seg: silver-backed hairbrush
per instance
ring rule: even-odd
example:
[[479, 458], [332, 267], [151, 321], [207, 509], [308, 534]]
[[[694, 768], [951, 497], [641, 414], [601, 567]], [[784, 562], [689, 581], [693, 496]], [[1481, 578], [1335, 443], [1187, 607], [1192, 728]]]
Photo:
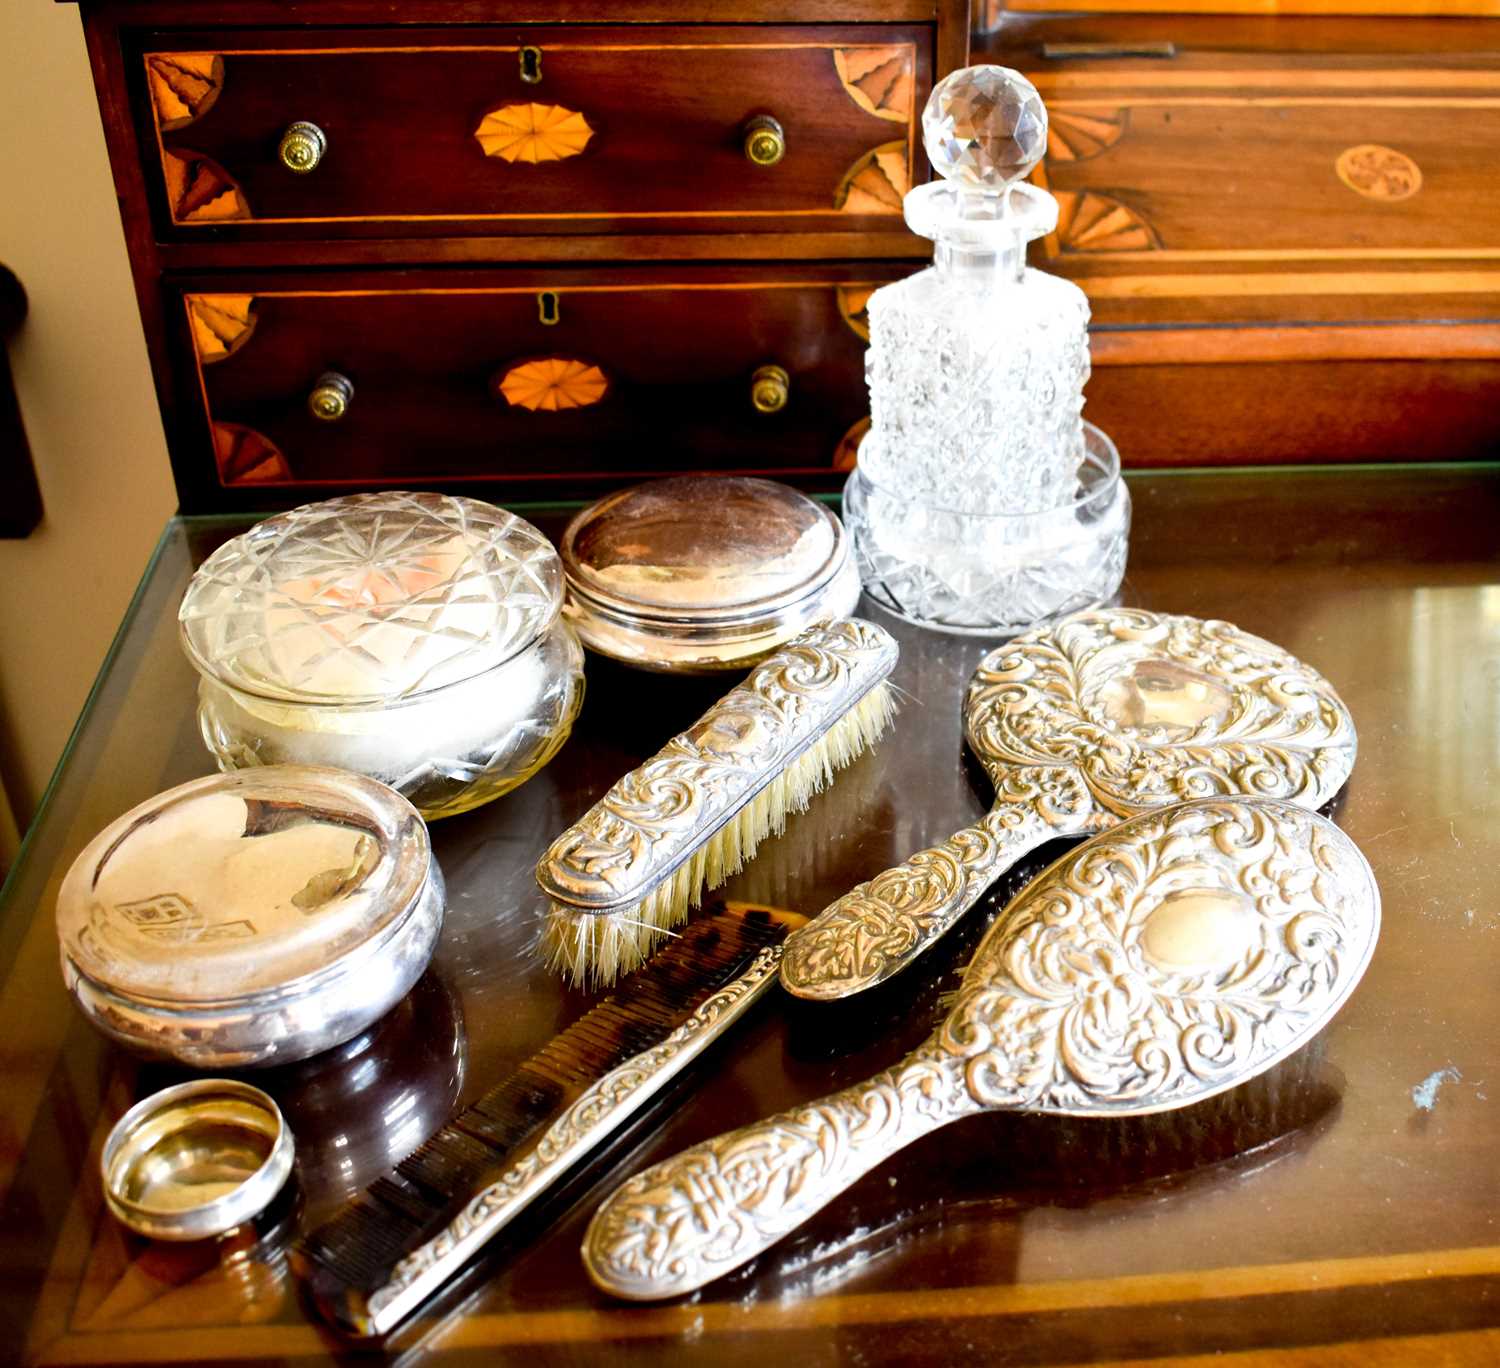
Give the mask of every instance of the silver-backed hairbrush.
[[787, 814], [802, 810], [839, 770], [877, 740], [895, 713], [887, 680], [899, 656], [895, 640], [879, 626], [851, 617], [817, 625], [779, 649], [656, 755], [620, 779], [582, 818], [553, 842], [536, 867], [537, 882], [549, 901], [541, 940], [550, 963], [575, 981], [606, 983], [642, 962], [660, 940], [696, 906], [704, 890], [720, 885], [750, 859], [764, 836], [782, 832]]

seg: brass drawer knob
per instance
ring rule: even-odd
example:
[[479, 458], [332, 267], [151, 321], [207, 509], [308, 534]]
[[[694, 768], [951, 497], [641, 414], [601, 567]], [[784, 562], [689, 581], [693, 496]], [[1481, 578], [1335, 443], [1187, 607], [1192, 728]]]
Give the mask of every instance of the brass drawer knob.
[[782, 159], [786, 151], [785, 131], [779, 121], [768, 115], [761, 115], [751, 119], [744, 127], [744, 150], [746, 158], [754, 165], [766, 167], [773, 166]]
[[291, 124], [282, 136], [279, 146], [279, 158], [283, 165], [292, 172], [302, 174], [312, 171], [320, 162], [327, 146], [327, 137], [317, 125], [304, 121], [298, 121]]
[[312, 416], [320, 421], [333, 422], [342, 419], [346, 414], [353, 397], [354, 389], [350, 380], [342, 374], [330, 371], [321, 375], [308, 397], [307, 406]]
[[756, 411], [768, 414], [778, 412], [786, 406], [789, 396], [789, 377], [786, 370], [776, 364], [767, 364], [757, 369], [752, 377], [751, 392], [751, 401]]

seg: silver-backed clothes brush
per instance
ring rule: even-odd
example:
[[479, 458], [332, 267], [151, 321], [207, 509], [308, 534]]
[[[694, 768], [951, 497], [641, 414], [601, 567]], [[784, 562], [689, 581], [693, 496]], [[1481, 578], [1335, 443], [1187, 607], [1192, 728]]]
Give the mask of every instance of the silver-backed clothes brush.
[[885, 630], [859, 618], [817, 624], [771, 655], [688, 729], [615, 784], [582, 818], [553, 842], [536, 867], [537, 882], [549, 901], [541, 944], [549, 962], [573, 980], [606, 983], [641, 963], [659, 941], [696, 906], [704, 890], [720, 885], [750, 859], [765, 835], [782, 832], [787, 814], [804, 809], [812, 796], [881, 735], [895, 711], [887, 680], [897, 660], [898, 646]]
[[862, 1084], [703, 1143], [630, 1178], [597, 1210], [581, 1250], [591, 1279], [617, 1297], [652, 1299], [687, 1293], [743, 1264], [808, 1219], [895, 1151], [953, 1120], [988, 1110], [1019, 1110], [1081, 1116], [1114, 1116], [1169, 1111], [1227, 1091], [1259, 1075], [1310, 1041], [1351, 994], [1375, 951], [1380, 916], [1379, 893], [1368, 864], [1354, 843], [1327, 819], [1302, 807], [1270, 799], [1216, 798], [1147, 812], [1073, 850], [1033, 881], [996, 919], [965, 973], [954, 1007], [926, 1042], [893, 1067]]
[[1224, 622], [1131, 609], [1103, 609], [1077, 614], [998, 648], [980, 661], [962, 705], [966, 740], [995, 786], [995, 804], [982, 820], [851, 890], [787, 940], [781, 982], [795, 996], [818, 1000], [842, 999], [897, 975], [954, 924], [994, 880], [1027, 854], [1055, 837], [1096, 833], [1136, 813], [1215, 794], [1273, 797], [1316, 809], [1334, 796], [1355, 764], [1356, 734], [1348, 709], [1325, 678], [1280, 648]]

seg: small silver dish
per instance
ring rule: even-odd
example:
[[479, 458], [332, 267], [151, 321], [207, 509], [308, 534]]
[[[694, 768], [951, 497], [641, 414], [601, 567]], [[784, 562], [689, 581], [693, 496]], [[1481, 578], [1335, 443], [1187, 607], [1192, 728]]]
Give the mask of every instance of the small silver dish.
[[382, 1016], [411, 990], [433, 954], [444, 915], [444, 887], [421, 815], [392, 788], [353, 772], [306, 766], [271, 766], [199, 779], [155, 796], [112, 823], [85, 848], [65, 877], [58, 894], [57, 921], [64, 981], [83, 1012], [99, 1030], [139, 1054], [208, 1069], [277, 1065], [309, 1057], [352, 1038]]
[[151, 1239], [190, 1241], [220, 1235], [255, 1218], [275, 1199], [293, 1170], [293, 1138], [274, 1100], [258, 1088], [232, 1080], [206, 1078], [161, 1090], [132, 1107], [111, 1130], [100, 1158], [107, 1208], [125, 1226]]
[[605, 496], [579, 513], [564, 531], [560, 551], [567, 584], [563, 613], [587, 648], [618, 661], [654, 671], [699, 674], [748, 669], [817, 621], [851, 615], [861, 589], [844, 527], [833, 512], [790, 487], [759, 478], [688, 475], [655, 481]]

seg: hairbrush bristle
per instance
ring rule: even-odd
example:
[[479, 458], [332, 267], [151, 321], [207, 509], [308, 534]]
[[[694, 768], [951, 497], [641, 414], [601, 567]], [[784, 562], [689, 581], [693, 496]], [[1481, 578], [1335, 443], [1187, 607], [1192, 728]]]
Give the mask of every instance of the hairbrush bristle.
[[546, 912], [540, 945], [550, 967], [576, 983], [601, 986], [638, 967], [702, 899], [703, 893], [724, 883], [752, 858], [764, 837], [783, 833], [788, 815], [806, 810], [811, 800], [841, 770], [877, 741], [897, 712], [893, 691], [884, 681], [873, 688], [819, 738], [698, 847], [643, 902], [606, 913], [588, 913], [552, 900]]

